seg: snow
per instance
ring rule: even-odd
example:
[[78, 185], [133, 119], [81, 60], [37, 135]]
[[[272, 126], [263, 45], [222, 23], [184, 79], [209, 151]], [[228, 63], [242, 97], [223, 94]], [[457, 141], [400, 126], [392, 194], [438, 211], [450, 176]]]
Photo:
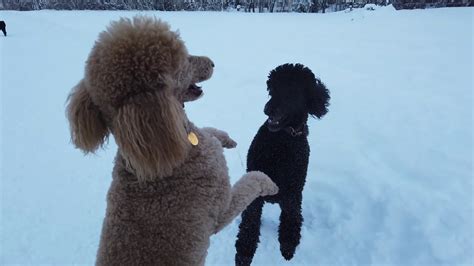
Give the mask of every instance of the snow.
[[[310, 67], [331, 90], [331, 104], [329, 114], [320, 121], [311, 120], [309, 141], [312, 149], [306, 187], [304, 191], [302, 240], [292, 261], [285, 262], [279, 252], [277, 233], [279, 210], [276, 205], [265, 205], [261, 240], [253, 265], [473, 265], [473, 116], [473, 8], [462, 8], [396, 11], [390, 6], [371, 11], [356, 9], [350, 13], [306, 14], [262, 14], [195, 12], [145, 12], [164, 19], [181, 32], [191, 54], [211, 56], [217, 66], [213, 78], [204, 83], [205, 97], [186, 106], [189, 118], [199, 126], [214, 126], [228, 131], [239, 144], [238, 148], [225, 152], [233, 183], [244, 173], [246, 152], [255, 133], [264, 120], [263, 107], [267, 99], [265, 83], [268, 72], [279, 64], [298, 61]], [[116, 146], [113, 140], [95, 155], [85, 156], [71, 145], [67, 120], [64, 113], [66, 98], [70, 90], [82, 77], [85, 60], [98, 34], [111, 20], [124, 16], [130, 17], [140, 12], [60, 11], [13, 12], [0, 10], [0, 19], [7, 22], [8, 37], [0, 36], [1, 159], [0, 164], [1, 217], [0, 230], [0, 264], [51, 265], [93, 264], [105, 209], [105, 197], [110, 181]], [[232, 265], [239, 218], [212, 239], [206, 265]]]

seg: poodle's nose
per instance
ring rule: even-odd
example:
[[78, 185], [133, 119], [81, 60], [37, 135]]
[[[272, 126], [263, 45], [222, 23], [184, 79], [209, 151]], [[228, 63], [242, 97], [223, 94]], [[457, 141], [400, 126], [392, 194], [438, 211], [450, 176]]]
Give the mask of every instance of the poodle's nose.
[[215, 65], [212, 61], [211, 63], [211, 66], [214, 67], [215, 67]]

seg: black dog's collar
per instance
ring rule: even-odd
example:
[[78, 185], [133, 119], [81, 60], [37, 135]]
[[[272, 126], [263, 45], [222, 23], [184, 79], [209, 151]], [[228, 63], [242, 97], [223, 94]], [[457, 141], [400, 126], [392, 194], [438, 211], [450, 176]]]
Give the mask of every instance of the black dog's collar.
[[305, 137], [308, 136], [308, 128], [306, 123], [304, 123], [302, 124], [296, 128], [296, 129], [290, 126], [291, 127], [284, 128], [284, 131], [291, 135], [292, 137], [296, 137], [304, 135]]

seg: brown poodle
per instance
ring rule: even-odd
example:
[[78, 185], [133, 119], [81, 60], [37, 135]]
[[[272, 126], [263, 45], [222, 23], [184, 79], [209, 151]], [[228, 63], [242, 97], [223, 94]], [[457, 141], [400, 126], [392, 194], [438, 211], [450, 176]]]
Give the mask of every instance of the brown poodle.
[[214, 65], [208, 57], [189, 56], [184, 44], [177, 33], [171, 31], [168, 25], [160, 20], [144, 17], [115, 21], [100, 35], [93, 48], [86, 63], [85, 76], [73, 90], [70, 96], [67, 111], [73, 143], [86, 153], [95, 151], [107, 140], [109, 133], [113, 135], [118, 146], [112, 183], [108, 193], [106, 216], [104, 220], [96, 265], [204, 265], [210, 237], [229, 223], [257, 197], [276, 194], [278, 189], [266, 175], [260, 172], [248, 172], [231, 188], [222, 147], [233, 148], [236, 144], [225, 132], [212, 128], [199, 129], [187, 119], [183, 106], [185, 101], [195, 100], [201, 96], [203, 90], [195, 83], [210, 79]]

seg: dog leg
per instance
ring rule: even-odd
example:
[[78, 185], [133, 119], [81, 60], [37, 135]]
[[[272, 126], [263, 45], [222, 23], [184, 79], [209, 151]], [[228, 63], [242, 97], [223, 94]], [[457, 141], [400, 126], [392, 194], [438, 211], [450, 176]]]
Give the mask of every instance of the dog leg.
[[301, 236], [301, 228], [303, 220], [301, 206], [302, 198], [301, 193], [295, 193], [291, 199], [286, 199], [279, 203], [282, 211], [280, 216], [279, 237], [280, 247], [281, 253], [286, 260], [291, 260], [293, 257], [297, 246], [299, 245]]
[[221, 143], [224, 148], [234, 148], [238, 145], [237, 144], [226, 132], [215, 128], [209, 127], [204, 127], [206, 128], [202, 128], [202, 130], [207, 132], [211, 135], [217, 138]]
[[253, 171], [246, 174], [232, 187], [231, 194], [231, 200], [229, 205], [226, 210], [222, 210], [217, 222], [216, 233], [218, 232], [228, 224], [243, 211], [247, 208], [248, 205], [254, 201], [257, 197], [271, 195], [278, 193], [278, 188], [268, 176], [261, 172]]
[[263, 198], [258, 198], [253, 202], [252, 202], [242, 214], [242, 221], [239, 227], [239, 231], [236, 242], [235, 247], [236, 247], [235, 264], [237, 266], [246, 266], [251, 264], [253, 258], [257, 248], [259, 241], [261, 222], [262, 209], [264, 204]]

